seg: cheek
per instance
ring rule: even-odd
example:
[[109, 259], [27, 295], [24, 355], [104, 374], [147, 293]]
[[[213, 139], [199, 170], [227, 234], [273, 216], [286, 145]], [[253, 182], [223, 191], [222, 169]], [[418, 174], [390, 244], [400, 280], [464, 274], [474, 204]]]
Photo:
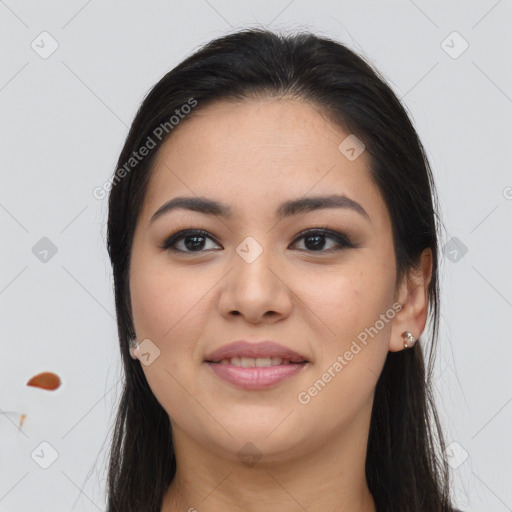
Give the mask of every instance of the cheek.
[[[205, 301], [200, 300], [206, 293], [204, 280], [201, 287], [201, 277], [191, 272], [182, 272], [178, 269], [171, 270], [165, 262], [138, 259], [130, 278], [132, 304], [135, 330], [140, 341], [147, 338], [154, 342], [160, 351], [158, 357], [149, 365], [141, 365], [149, 385], [157, 400], [171, 417], [180, 418], [180, 411], [190, 411], [192, 405], [188, 393], [194, 394], [199, 392], [193, 379], [195, 348], [203, 323], [201, 319], [205, 306]], [[188, 392], [184, 392], [183, 387], [184, 382]]]
[[386, 315], [392, 304], [394, 275], [387, 266], [372, 265], [372, 261], [364, 261], [348, 268], [324, 275], [318, 274], [317, 278], [304, 281], [302, 287], [302, 296], [308, 309], [314, 313], [315, 321], [319, 327], [319, 342], [323, 337], [325, 341], [319, 355], [321, 368], [327, 367], [335, 361], [338, 354], [343, 354], [347, 351], [358, 351], [356, 342], [361, 348], [351, 365], [356, 366], [363, 364], [377, 367], [387, 351], [387, 338], [391, 325], [392, 315], [381, 321], [381, 315]]
[[321, 268], [317, 273], [308, 275], [307, 279], [301, 280], [296, 289], [298, 294], [306, 306], [317, 316], [317, 320], [323, 321], [330, 335], [338, 337], [344, 333], [352, 332], [353, 328], [363, 324], [368, 317], [369, 310], [374, 308], [376, 285], [377, 287], [375, 276], [361, 271], [358, 267], [353, 266], [344, 268], [335, 268], [328, 272]]
[[342, 423], [349, 421], [372, 396], [387, 355], [389, 330], [391, 325], [391, 315], [386, 323], [381, 320], [381, 314], [385, 314], [391, 308], [392, 290], [389, 279], [368, 270], [364, 272], [355, 272], [350, 275], [334, 277], [324, 284], [323, 293], [319, 293], [314, 297], [310, 297], [311, 301], [317, 300], [318, 307], [315, 312], [329, 328], [329, 335], [317, 339], [319, 349], [316, 370], [309, 383], [301, 391], [298, 401], [310, 417], [322, 417], [325, 429], [335, 429]]
[[179, 269], [173, 269], [164, 261], [157, 261], [151, 263], [142, 261], [131, 275], [131, 296], [135, 327], [138, 336], [151, 337], [161, 341], [172, 340], [179, 333], [185, 329], [185, 324], [189, 328], [197, 322], [194, 316], [200, 315], [202, 304], [201, 299], [204, 295], [207, 282], [203, 281], [201, 277], [192, 272], [184, 272]]

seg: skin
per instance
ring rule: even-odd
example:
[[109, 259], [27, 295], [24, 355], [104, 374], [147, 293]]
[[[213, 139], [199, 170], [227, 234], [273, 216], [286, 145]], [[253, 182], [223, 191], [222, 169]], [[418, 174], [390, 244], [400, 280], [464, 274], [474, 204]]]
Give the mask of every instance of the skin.
[[[129, 278], [137, 342], [148, 338], [161, 352], [151, 364], [142, 366], [149, 385], [171, 420], [177, 459], [177, 475], [165, 496], [162, 511], [316, 511], [376, 512], [365, 478], [364, 467], [374, 389], [389, 351], [404, 350], [401, 333], [407, 329], [417, 338], [425, 328], [427, 313], [427, 290], [432, 264], [430, 249], [425, 250], [419, 267], [395, 289], [395, 263], [390, 216], [378, 189], [369, 176], [367, 152], [350, 162], [337, 148], [348, 134], [327, 121], [316, 108], [297, 99], [256, 99], [239, 103], [218, 102], [195, 113], [175, 128], [160, 150], [134, 236]], [[238, 339], [271, 339], [298, 351], [310, 362], [300, 373], [267, 390], [240, 390], [216, 376], [203, 360], [207, 354], [225, 344]], [[298, 401], [298, 393], [307, 391], [367, 327], [373, 326], [397, 301], [403, 308], [378, 331], [346, 365], [306, 405]], [[287, 199], [343, 193], [363, 206], [371, 220], [348, 208], [322, 209], [278, 220], [273, 213]], [[231, 220], [182, 209], [168, 213], [150, 224], [150, 217], [167, 201], [178, 196], [202, 196], [226, 203], [235, 212]], [[176, 246], [187, 254], [159, 248], [170, 235], [182, 229], [203, 229], [211, 235], [199, 249], [188, 249], [183, 238]], [[317, 240], [297, 235], [321, 226], [346, 235], [357, 247], [340, 247], [329, 237]], [[254, 238], [264, 251], [250, 264], [235, 251], [248, 235]], [[250, 441], [261, 458], [252, 465], [242, 463], [237, 454]], [[131, 357], [141, 358], [137, 348]]]

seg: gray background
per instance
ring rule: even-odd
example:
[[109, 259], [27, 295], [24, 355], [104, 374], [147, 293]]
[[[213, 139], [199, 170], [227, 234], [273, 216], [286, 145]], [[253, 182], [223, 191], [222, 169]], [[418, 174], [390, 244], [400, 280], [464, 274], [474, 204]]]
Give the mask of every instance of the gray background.
[[[0, 410], [29, 410], [22, 432], [16, 429], [16, 415], [0, 414], [0, 510], [5, 512], [30, 511], [104, 510], [104, 473], [102, 469], [113, 411], [120, 393], [120, 374], [110, 266], [105, 246], [107, 201], [94, 198], [92, 191], [110, 179], [130, 123], [144, 95], [159, 78], [202, 43], [235, 29], [255, 25], [288, 30], [308, 29], [349, 44], [377, 66], [406, 105], [424, 143], [436, 177], [447, 232], [443, 238], [441, 348], [437, 359], [435, 388], [450, 454], [457, 503], [463, 510], [504, 512], [512, 510], [512, 391], [510, 362], [512, 355], [509, 321], [512, 311], [511, 231], [512, 181], [510, 162], [512, 95], [512, 73], [510, 69], [512, 1], [409, 1], [287, 0], [248, 2], [221, 0], [107, 2], [103, 0], [47, 2], [0, 0], [0, 149], [1, 161], [0, 215], [1, 235], [0, 303], [1, 316]], [[24, 385], [32, 375], [45, 370], [59, 373], [64, 385], [56, 392], [29, 389]], [[59, 47], [49, 56], [53, 44]]]

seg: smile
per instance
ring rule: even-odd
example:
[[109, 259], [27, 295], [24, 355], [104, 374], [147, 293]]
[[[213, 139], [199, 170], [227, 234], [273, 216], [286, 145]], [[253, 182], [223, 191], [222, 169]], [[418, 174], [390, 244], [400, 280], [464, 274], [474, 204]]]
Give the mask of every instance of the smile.
[[293, 377], [303, 370], [308, 364], [306, 361], [295, 363], [277, 357], [267, 358], [244, 358], [234, 357], [230, 359], [223, 359], [220, 363], [206, 362], [206, 363], [216, 376], [229, 383], [239, 388], [249, 390], [260, 390], [270, 388], [289, 378]]

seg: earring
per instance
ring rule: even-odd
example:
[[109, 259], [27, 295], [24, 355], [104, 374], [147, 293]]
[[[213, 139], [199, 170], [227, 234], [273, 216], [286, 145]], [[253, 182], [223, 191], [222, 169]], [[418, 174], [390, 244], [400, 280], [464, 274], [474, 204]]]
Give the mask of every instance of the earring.
[[130, 338], [129, 345], [129, 352], [133, 359], [137, 359], [137, 355], [139, 350], [139, 346], [137, 341], [136, 343], [136, 336], [132, 337], [134, 338]]
[[414, 345], [415, 341], [415, 339], [413, 335], [408, 331], [404, 331], [402, 334], [402, 338], [404, 339], [404, 348], [412, 347]]

